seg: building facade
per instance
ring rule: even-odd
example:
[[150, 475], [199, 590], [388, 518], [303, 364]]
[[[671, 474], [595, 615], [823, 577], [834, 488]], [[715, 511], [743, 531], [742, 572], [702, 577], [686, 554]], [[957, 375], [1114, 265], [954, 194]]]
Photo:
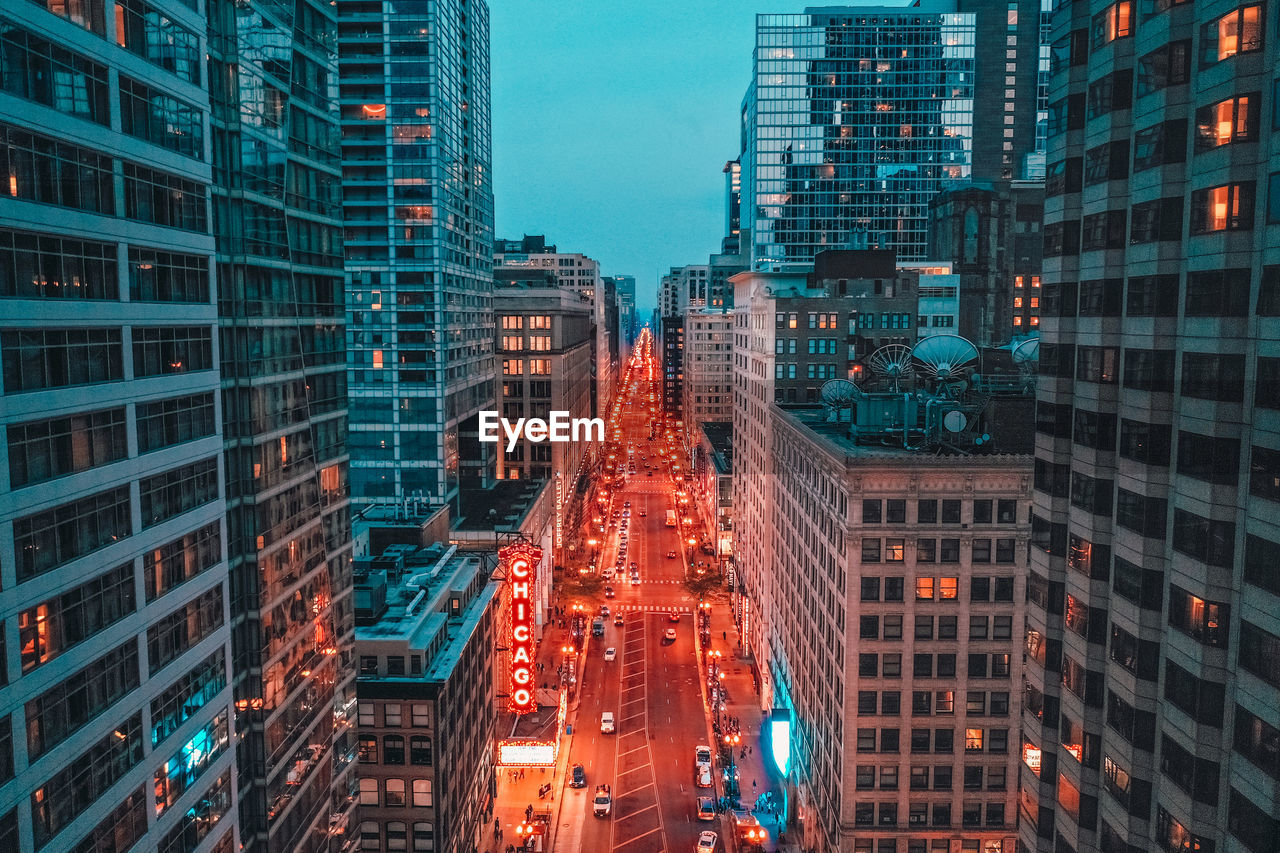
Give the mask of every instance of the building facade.
[[1280, 584], [1277, 580], [1280, 423], [1276, 420], [1280, 271], [1280, 155], [1276, 147], [1278, 46], [1275, 3], [1179, 5], [1098, 2], [1054, 11], [1050, 110], [1032, 559], [1027, 608], [1028, 649], [1021, 840], [1025, 850], [1274, 850], [1280, 726]]
[[223, 456], [225, 405], [219, 392], [221, 344], [213, 275], [215, 248], [210, 202], [213, 163], [204, 57], [209, 34], [205, 18], [181, 2], [121, 2], [101, 4], [5, 4], [0, 18], [0, 157], [8, 181], [0, 202], [0, 421], [6, 431], [0, 473], [0, 814], [0, 845], [12, 851], [170, 848], [187, 840], [224, 853], [238, 849], [231, 627], [234, 592], [228, 581], [228, 473]]
[[359, 749], [358, 839], [362, 849], [413, 850], [465, 853], [478, 849], [480, 831], [489, 822], [496, 786], [494, 744], [496, 718], [494, 650], [498, 643], [499, 582], [491, 579], [492, 569], [478, 555], [467, 555], [453, 546], [438, 544], [425, 547], [393, 546], [377, 557], [357, 561], [356, 644], [360, 668], [357, 681]]
[[925, 260], [928, 200], [949, 182], [971, 179], [992, 180], [1018, 178], [1026, 154], [1035, 150], [1041, 31], [1039, 0], [994, 3], [990, 0], [925, 0], [910, 7], [869, 5], [809, 8], [802, 14], [757, 16], [753, 78], [742, 104], [744, 150], [740, 157], [743, 203], [741, 228], [750, 234], [742, 249], [755, 269], [776, 269], [783, 264], [809, 261], [823, 249], [866, 248], [893, 249], [902, 260]]
[[[554, 281], [528, 279], [529, 270], [513, 270], [520, 278], [508, 278], [508, 269], [495, 270], [499, 283], [495, 291], [496, 346], [501, 372], [499, 407], [502, 417], [512, 420], [534, 417], [548, 419], [552, 411], [567, 412], [572, 419], [591, 417], [593, 329], [590, 303], [577, 294], [557, 287]], [[557, 442], [532, 442], [523, 437], [509, 453], [504, 439], [498, 446], [498, 479], [539, 479], [553, 481], [564, 503], [573, 491], [589, 446], [585, 441]], [[563, 502], [556, 510], [563, 513]]]
[[792, 713], [792, 771], [786, 779], [801, 844], [820, 851], [949, 850], [990, 853], [1015, 849], [1021, 648], [1031, 488], [1030, 455], [959, 455], [866, 447], [850, 439], [849, 423], [831, 423], [822, 408], [774, 407], [771, 455], [776, 490], [766, 528], [742, 531], [739, 538], [761, 536], [774, 540], [772, 613], [768, 615], [767, 663], [774, 686], [772, 705]]
[[728, 423], [732, 421], [732, 314], [708, 309], [690, 309], [684, 316], [683, 386], [682, 390], [684, 443], [690, 450], [699, 442], [701, 425], [709, 422]]
[[1044, 182], [1017, 181], [1006, 184], [985, 186], [965, 185], [944, 191], [930, 201], [929, 258], [950, 265], [959, 282], [959, 334], [981, 346], [999, 346], [1014, 338], [1039, 332], [1043, 241]]
[[353, 500], [358, 506], [416, 496], [441, 502], [455, 497], [461, 484], [483, 483], [492, 470], [492, 457], [476, 436], [477, 412], [492, 407], [495, 395], [492, 324], [493, 200], [491, 182], [488, 7], [484, 0], [397, 0], [394, 15], [384, 16], [382, 6], [362, 0], [340, 0], [339, 34], [344, 241], [346, 261]]
[[543, 238], [526, 236], [522, 241], [500, 240], [494, 262], [498, 266], [549, 270], [556, 276], [559, 287], [583, 296], [592, 307], [593, 337], [593, 414], [603, 417], [613, 400], [616, 366], [609, 342], [609, 328], [606, 314], [608, 309], [604, 281], [597, 261], [580, 253], [558, 252], [556, 246], [545, 244]]

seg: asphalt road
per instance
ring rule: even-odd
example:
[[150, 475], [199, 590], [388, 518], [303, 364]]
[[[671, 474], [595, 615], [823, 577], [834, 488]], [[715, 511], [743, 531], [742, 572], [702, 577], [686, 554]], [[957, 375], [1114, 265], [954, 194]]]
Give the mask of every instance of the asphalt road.
[[[581, 763], [587, 772], [587, 787], [565, 790], [564, 820], [583, 820], [581, 837], [571, 853], [648, 853], [693, 851], [699, 832], [717, 825], [696, 820], [696, 799], [716, 792], [694, 786], [694, 748], [709, 741], [694, 647], [695, 603], [682, 585], [686, 565], [677, 528], [665, 527], [666, 510], [674, 508], [676, 484], [670, 475], [670, 457], [658, 456], [659, 442], [649, 442], [649, 383], [641, 383], [640, 391], [624, 403], [622, 453], [633, 444], [637, 471], [612, 498], [609, 514], [631, 501], [628, 561], [638, 562], [641, 582], [633, 586], [623, 575], [614, 579], [615, 598], [606, 602], [610, 610], [604, 638], [593, 638], [581, 678], [580, 702], [570, 748], [570, 764]], [[609, 817], [594, 818], [590, 804], [597, 784], [611, 784], [614, 810]], [[609, 528], [600, 566], [613, 567], [620, 527]], [[617, 719], [617, 734], [601, 734], [599, 717], [608, 709]], [[604, 651], [611, 646], [617, 650], [617, 660], [604, 662]], [[665, 643], [664, 632], [674, 627], [677, 640]], [[641, 457], [646, 457], [656, 473], [648, 477]], [[616, 628], [612, 618], [621, 613], [625, 625]], [[672, 612], [680, 613], [678, 622], [668, 621]]]

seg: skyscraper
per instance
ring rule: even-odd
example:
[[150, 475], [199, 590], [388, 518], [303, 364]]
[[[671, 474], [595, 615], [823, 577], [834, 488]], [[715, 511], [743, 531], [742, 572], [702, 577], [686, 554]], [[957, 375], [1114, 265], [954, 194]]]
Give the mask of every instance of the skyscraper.
[[345, 345], [334, 10], [330, 4], [306, 0], [288, 8], [266, 0], [212, 0], [208, 4], [214, 213], [227, 503], [227, 550], [233, 642], [240, 842], [246, 852], [309, 853], [328, 849], [332, 833], [344, 828], [353, 781], [353, 633], [346, 442]]
[[1035, 149], [1040, 32], [1039, 1], [995, 2], [991, 0], [923, 0], [911, 6], [852, 6], [811, 8], [798, 15], [758, 15], [753, 78], [743, 102], [742, 205], [743, 253], [756, 269], [809, 260], [822, 249], [869, 248], [894, 249], [902, 261], [924, 260], [928, 200], [947, 183], [968, 179], [997, 180], [1016, 178], [1025, 154]]
[[493, 203], [490, 170], [489, 53], [488, 8], [484, 0], [394, 0], [385, 16], [382, 2], [338, 0], [346, 271], [348, 276], [349, 354], [353, 501], [361, 505], [415, 495], [434, 501], [452, 498], [463, 481], [480, 481], [492, 473], [489, 445], [480, 445], [476, 432], [477, 412], [493, 406], [495, 381], [492, 324]]
[[1118, 2], [1060, 5], [1054, 15], [1035, 483], [1028, 607], [1021, 848], [1031, 851], [1274, 850], [1276, 836], [1276, 790], [1280, 780], [1280, 525], [1280, 420], [1280, 168], [1275, 3], [1207, 4]]
[[167, 0], [122, 0], [97, 4], [6, 3], [0, 15], [0, 270], [0, 422], [5, 426], [5, 457], [0, 472], [0, 798], [0, 845], [9, 850], [171, 849], [182, 840], [221, 852], [235, 849], [232, 659], [225, 523], [222, 403], [219, 394], [217, 311], [211, 274], [215, 246], [209, 210], [210, 156], [204, 62], [205, 21], [191, 6]]

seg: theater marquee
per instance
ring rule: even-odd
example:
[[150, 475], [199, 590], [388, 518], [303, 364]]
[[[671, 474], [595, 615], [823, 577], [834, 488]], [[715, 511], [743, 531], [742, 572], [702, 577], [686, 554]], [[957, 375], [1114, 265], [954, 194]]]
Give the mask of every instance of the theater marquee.
[[537, 566], [541, 557], [541, 549], [529, 543], [517, 543], [501, 548], [498, 553], [501, 566], [504, 570], [510, 586], [511, 662], [511, 681], [509, 691], [509, 709], [518, 715], [537, 711], [534, 689], [534, 665], [536, 658], [534, 635], [534, 607], [533, 600]]

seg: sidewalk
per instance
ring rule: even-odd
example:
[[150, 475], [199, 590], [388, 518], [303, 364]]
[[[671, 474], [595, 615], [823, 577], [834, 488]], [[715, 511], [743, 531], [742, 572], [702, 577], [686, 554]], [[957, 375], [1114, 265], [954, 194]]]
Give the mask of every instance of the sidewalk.
[[[766, 795], [771, 794], [774, 804], [781, 805], [781, 790], [775, 768], [767, 761], [768, 746], [764, 739], [763, 716], [754, 689], [751, 668], [746, 660], [738, 656], [739, 639], [730, 614], [725, 610], [712, 611], [711, 626], [712, 648], [724, 653], [720, 669], [725, 675], [721, 682], [728, 696], [721, 719], [737, 718], [742, 741], [734, 760], [738, 772], [741, 808], [754, 814], [768, 833], [768, 840], [762, 849], [768, 853], [796, 849], [790, 844], [778, 846], [779, 826], [775, 811], [771, 811], [765, 801]], [[723, 836], [727, 847], [740, 851], [751, 849], [737, 842], [730, 820], [725, 819]]]
[[[527, 807], [532, 806], [535, 821], [539, 815], [549, 814], [550, 834], [544, 838], [543, 852], [554, 850], [563, 792], [567, 780], [568, 738], [562, 737], [556, 766], [552, 768], [523, 768], [523, 778], [515, 768], [516, 777], [512, 778], [513, 768], [498, 767], [493, 818], [481, 831], [479, 853], [504, 853], [509, 845], [518, 843], [516, 828], [526, 821]], [[563, 660], [561, 647], [571, 642], [569, 628], [559, 628], [557, 618], [553, 614], [538, 647], [537, 658], [542, 667], [536, 675], [539, 701], [538, 724], [527, 718], [518, 725], [519, 735], [526, 736], [545, 733], [548, 738], [554, 734], [559, 702], [559, 676], [557, 670]], [[502, 715], [498, 739], [510, 736], [510, 715]], [[566, 725], [573, 725], [575, 718], [576, 692], [569, 706]], [[539, 789], [549, 783], [551, 790], [540, 799], [538, 795]], [[579, 654], [579, 667], [584, 658]]]

